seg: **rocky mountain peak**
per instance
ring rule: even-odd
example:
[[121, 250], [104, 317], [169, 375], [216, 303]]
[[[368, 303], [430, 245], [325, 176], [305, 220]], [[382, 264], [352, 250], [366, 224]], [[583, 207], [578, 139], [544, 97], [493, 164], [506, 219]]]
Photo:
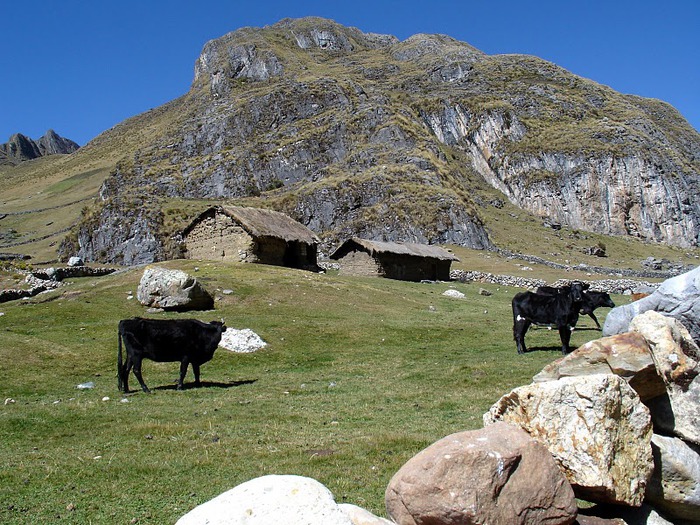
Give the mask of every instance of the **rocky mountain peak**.
[[50, 129], [40, 138], [36, 141], [22, 134], [18, 133], [11, 136], [8, 142], [0, 145], [0, 163], [7, 164], [15, 164], [47, 155], [72, 153], [79, 148], [78, 144], [57, 134], [54, 130]]

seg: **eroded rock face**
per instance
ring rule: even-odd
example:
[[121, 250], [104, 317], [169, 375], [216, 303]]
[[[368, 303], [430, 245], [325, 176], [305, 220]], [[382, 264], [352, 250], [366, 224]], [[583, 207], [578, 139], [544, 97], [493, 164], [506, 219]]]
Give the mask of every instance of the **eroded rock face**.
[[329, 490], [316, 480], [299, 476], [283, 475], [268, 475], [248, 481], [195, 508], [178, 520], [176, 525], [258, 525], [278, 523], [288, 525], [353, 525], [349, 516], [340, 509]]
[[656, 368], [666, 387], [667, 397], [650, 403], [654, 417], [654, 422], [664, 430], [671, 431], [676, 435], [700, 446], [700, 348], [695, 344], [688, 331], [681, 322], [654, 311], [648, 311], [635, 317], [630, 325], [630, 330], [639, 333], [648, 341]]
[[137, 290], [137, 298], [142, 305], [150, 307], [181, 311], [188, 310], [205, 310], [213, 307], [213, 297], [201, 285], [196, 279], [185, 272], [156, 267], [149, 267], [144, 272]]
[[443, 525], [494, 523], [514, 525], [557, 524], [569, 524], [575, 520], [576, 507], [573, 491], [546, 448], [515, 426], [504, 423], [498, 423], [480, 430], [458, 433], [445, 437], [422, 451], [410, 460], [394, 475], [387, 488], [385, 498], [388, 516], [399, 525], [415, 525], [422, 524]]
[[532, 437], [547, 447], [572, 485], [577, 496], [592, 502], [617, 503], [639, 506], [643, 501], [647, 483], [653, 469], [653, 461], [650, 444], [652, 429], [649, 411], [641, 402], [637, 394], [624, 379], [610, 374], [571, 377], [519, 387], [502, 397], [484, 416], [484, 424], [489, 425], [501, 420], [520, 426]]
[[539, 373], [533, 377], [533, 381], [538, 382], [557, 380], [563, 377], [611, 373], [626, 379], [643, 401], [665, 394], [666, 390], [665, 385], [656, 371], [648, 343], [641, 334], [629, 332], [604, 338], [588, 342], [571, 353], [549, 364]]
[[[127, 193], [155, 197], [174, 197], [220, 199], [269, 195], [271, 204], [319, 232], [327, 232], [333, 243], [355, 235], [385, 241], [452, 243], [488, 248], [485, 205], [473, 189], [486, 182], [501, 191], [515, 205], [565, 226], [608, 234], [630, 235], [680, 245], [696, 245], [700, 229], [700, 182], [696, 169], [700, 151], [700, 135], [666, 104], [613, 92], [536, 57], [486, 54], [445, 35], [415, 35], [401, 42], [389, 35], [369, 34], [318, 17], [284, 21], [262, 28], [243, 28], [206, 43], [197, 63], [190, 92], [140, 119], [143, 125], [163, 132], [148, 132], [148, 142], [135, 147], [133, 176], [122, 178], [98, 208]], [[159, 237], [158, 222], [148, 222], [153, 237]], [[153, 253], [156, 245], [141, 245]]]

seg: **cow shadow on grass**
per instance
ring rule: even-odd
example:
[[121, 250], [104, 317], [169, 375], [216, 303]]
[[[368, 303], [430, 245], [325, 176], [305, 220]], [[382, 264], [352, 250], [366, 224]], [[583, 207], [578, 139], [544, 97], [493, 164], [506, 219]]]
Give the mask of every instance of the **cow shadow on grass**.
[[[194, 382], [184, 383], [182, 390], [214, 388], [226, 389], [255, 383], [258, 379], [251, 379], [247, 380], [244, 380], [228, 382], [223, 382], [201, 381], [200, 386], [195, 386]], [[163, 385], [152, 387], [151, 390], [160, 391], [177, 390], [177, 383], [167, 385]]]

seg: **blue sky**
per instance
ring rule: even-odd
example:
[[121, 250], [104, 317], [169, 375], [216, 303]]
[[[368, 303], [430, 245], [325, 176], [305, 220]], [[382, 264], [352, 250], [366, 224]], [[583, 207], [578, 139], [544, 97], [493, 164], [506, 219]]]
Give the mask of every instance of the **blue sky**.
[[294, 1], [152, 0], [40, 0], [31, 2], [2, 2], [0, 9], [0, 143], [18, 132], [36, 139], [50, 128], [82, 145], [118, 122], [185, 94], [192, 80], [194, 63], [205, 42], [241, 27], [270, 25], [285, 17], [322, 16], [364, 31], [391, 34], [403, 39], [417, 33], [443, 33], [468, 43], [489, 54], [518, 53], [535, 55], [619, 91], [664, 100], [677, 108], [696, 130], [700, 129], [700, 0], [606, 0], [548, 0], [430, 1], [356, 0], [352, 2], [304, 0]]

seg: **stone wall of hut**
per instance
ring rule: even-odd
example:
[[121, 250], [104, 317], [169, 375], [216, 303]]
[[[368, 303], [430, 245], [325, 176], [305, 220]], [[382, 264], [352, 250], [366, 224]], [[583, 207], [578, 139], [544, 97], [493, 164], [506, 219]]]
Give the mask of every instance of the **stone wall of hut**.
[[380, 263], [383, 269], [385, 277], [395, 279], [409, 281], [436, 280], [449, 280], [449, 275], [450, 261], [442, 261], [438, 259], [423, 257], [401, 255], [388, 253], [384, 253], [380, 255]]
[[189, 232], [185, 240], [187, 250], [186, 254], [187, 258], [194, 259], [257, 262], [256, 246], [253, 238], [230, 217], [223, 214], [216, 214], [204, 218]]
[[383, 275], [381, 266], [377, 260], [368, 253], [361, 251], [351, 251], [337, 261], [340, 264], [339, 275], [361, 276], [370, 277], [379, 276]]
[[340, 268], [339, 275], [368, 276], [379, 276], [393, 279], [409, 281], [436, 280], [449, 280], [451, 261], [432, 258], [411, 256], [388, 253], [375, 254], [374, 256], [362, 251], [351, 251], [339, 260]]

